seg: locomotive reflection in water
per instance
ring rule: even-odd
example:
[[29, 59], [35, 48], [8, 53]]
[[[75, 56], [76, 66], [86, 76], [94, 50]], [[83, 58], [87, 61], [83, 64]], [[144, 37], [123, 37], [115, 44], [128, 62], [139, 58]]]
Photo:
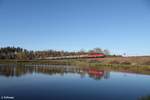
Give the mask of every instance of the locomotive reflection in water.
[[100, 70], [92, 68], [81, 68], [74, 66], [57, 65], [21, 65], [12, 64], [8, 65], [0, 65], [0, 75], [6, 76], [7, 77], [11, 77], [15, 76], [17, 77], [27, 74], [38, 73], [49, 74], [47, 75], [59, 74], [61, 75], [69, 73], [76, 73], [81, 75], [81, 77], [85, 77], [83, 76], [87, 75], [92, 78], [95, 79], [108, 79], [110, 76], [108, 71]]

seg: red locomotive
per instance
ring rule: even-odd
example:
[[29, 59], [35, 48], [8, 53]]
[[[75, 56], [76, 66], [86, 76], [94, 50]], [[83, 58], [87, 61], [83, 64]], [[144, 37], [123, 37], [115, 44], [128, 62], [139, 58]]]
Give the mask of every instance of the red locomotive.
[[104, 58], [106, 56], [102, 53], [91, 53], [87, 55], [89, 56], [87, 57], [92, 58]]

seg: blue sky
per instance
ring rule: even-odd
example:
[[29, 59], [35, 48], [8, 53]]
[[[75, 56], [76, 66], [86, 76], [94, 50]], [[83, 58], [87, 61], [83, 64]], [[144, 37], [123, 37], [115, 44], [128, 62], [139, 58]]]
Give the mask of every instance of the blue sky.
[[117, 54], [121, 54], [125, 53], [128, 55], [150, 55], [150, 45], [149, 47], [150, 39], [150, 0], [0, 0], [0, 47], [9, 46], [18, 46], [32, 50], [44, 50], [48, 49], [63, 50], [67, 50], [71, 51], [83, 49], [87, 50], [92, 48], [99, 47], [105, 49], [109, 49], [113, 53]]

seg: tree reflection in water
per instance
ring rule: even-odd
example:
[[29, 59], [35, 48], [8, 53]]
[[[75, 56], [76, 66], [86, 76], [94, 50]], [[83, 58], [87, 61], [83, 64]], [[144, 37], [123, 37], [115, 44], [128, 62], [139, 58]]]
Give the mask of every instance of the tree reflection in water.
[[0, 65], [0, 75], [3, 76], [1, 75], [8, 77], [18, 77], [26, 74], [39, 73], [51, 75], [58, 74], [63, 75], [69, 73], [73, 73], [80, 74], [81, 77], [85, 77], [85, 75], [87, 75], [92, 78], [98, 80], [103, 79], [101, 78], [106, 79], [108, 79], [110, 77], [110, 73], [108, 71], [100, 70], [92, 68], [82, 68], [73, 66], [59, 65], [20, 65], [14, 64], [10, 64], [8, 65]]

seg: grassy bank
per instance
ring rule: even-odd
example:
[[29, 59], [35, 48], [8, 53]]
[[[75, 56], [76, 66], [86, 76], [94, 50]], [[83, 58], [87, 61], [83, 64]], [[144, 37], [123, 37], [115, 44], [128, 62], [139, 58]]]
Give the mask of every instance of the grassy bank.
[[58, 65], [67, 65], [69, 62], [66, 60], [0, 60], [0, 64], [45, 64]]
[[0, 64], [43, 64], [60, 65], [72, 65], [76, 66], [85, 67], [98, 68], [108, 70], [120, 71], [129, 72], [139, 73], [146, 74], [150, 74], [150, 57], [105, 57], [107, 58], [102, 58], [97, 61], [98, 60], [84, 59], [73, 59], [57, 60], [0, 60]]

